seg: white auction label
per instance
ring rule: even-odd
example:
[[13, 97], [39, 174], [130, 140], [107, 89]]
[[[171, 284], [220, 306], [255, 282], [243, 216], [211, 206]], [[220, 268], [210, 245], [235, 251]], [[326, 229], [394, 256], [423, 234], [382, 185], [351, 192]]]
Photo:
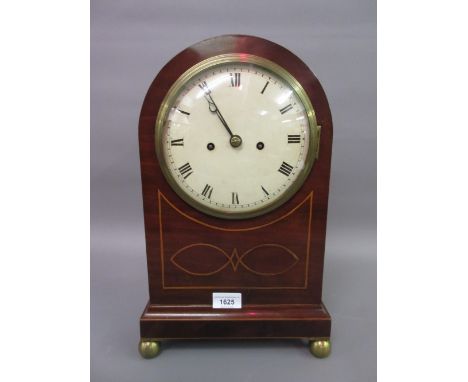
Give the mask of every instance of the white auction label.
[[213, 293], [213, 309], [242, 309], [242, 297], [241, 293]]

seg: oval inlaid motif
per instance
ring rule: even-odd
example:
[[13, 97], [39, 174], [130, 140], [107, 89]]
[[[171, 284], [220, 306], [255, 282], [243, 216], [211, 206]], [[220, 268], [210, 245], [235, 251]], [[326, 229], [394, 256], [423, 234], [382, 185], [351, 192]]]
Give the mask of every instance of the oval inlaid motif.
[[219, 272], [225, 268], [231, 261], [230, 256], [225, 251], [218, 247], [210, 244], [202, 243], [198, 243], [189, 245], [180, 249], [171, 257], [170, 261], [181, 270], [189, 274], [199, 276], [208, 276]]
[[299, 259], [295, 253], [289, 249], [279, 244], [264, 244], [254, 247], [243, 253], [239, 261], [243, 267], [253, 273], [264, 276], [275, 276], [287, 272], [297, 263]]
[[233, 271], [237, 271], [239, 265], [249, 272], [263, 276], [275, 276], [286, 272], [296, 265], [299, 259], [295, 253], [282, 245], [276, 244], [264, 244], [251, 248], [239, 256], [236, 249], [234, 249], [231, 256], [221, 248], [210, 244], [202, 243], [198, 243], [183, 247], [174, 254], [170, 259], [173, 264], [181, 270], [191, 275], [198, 276], [209, 276], [219, 272], [231, 264]]

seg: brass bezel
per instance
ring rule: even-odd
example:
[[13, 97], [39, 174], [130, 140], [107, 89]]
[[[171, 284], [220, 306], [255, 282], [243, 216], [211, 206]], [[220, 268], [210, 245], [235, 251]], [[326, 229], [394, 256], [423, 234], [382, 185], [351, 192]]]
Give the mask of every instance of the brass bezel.
[[[183, 200], [196, 209], [208, 215], [226, 219], [246, 219], [262, 215], [272, 211], [286, 202], [300, 189], [310, 172], [314, 162], [318, 155], [320, 132], [320, 128], [317, 124], [315, 111], [307, 94], [299, 82], [285, 69], [279, 65], [265, 58], [249, 54], [231, 53], [211, 57], [196, 64], [183, 73], [172, 85], [162, 102], [156, 118], [155, 131], [155, 148], [162, 172], [171, 187]], [[271, 72], [289, 84], [303, 104], [308, 116], [309, 126], [309, 145], [303, 168], [297, 176], [293, 184], [275, 201], [269, 204], [247, 212], [239, 210], [233, 210], [229, 212], [216, 210], [190, 197], [177, 182], [173, 177], [166, 163], [163, 152], [163, 142], [161, 138], [165, 123], [171, 107], [185, 84], [201, 72], [211, 67], [233, 62], [250, 63]]]

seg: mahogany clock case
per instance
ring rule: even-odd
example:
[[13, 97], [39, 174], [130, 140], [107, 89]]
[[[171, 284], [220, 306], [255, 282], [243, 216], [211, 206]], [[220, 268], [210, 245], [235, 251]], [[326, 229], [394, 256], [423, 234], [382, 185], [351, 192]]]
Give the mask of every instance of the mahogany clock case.
[[[332, 118], [325, 94], [318, 80], [303, 62], [288, 50], [274, 43], [257, 37], [238, 35], [227, 35], [206, 40], [192, 46], [175, 56], [159, 73], [149, 88], [142, 107], [139, 122], [139, 140], [149, 287], [150, 299], [140, 320], [141, 337], [156, 339], [202, 338], [330, 338], [331, 319], [321, 300], [331, 156], [332, 132]], [[274, 211], [254, 218], [242, 220], [227, 220], [209, 216], [192, 208], [173, 191], [164, 177], [158, 162], [155, 145], [155, 126], [157, 113], [170, 87], [190, 67], [210, 57], [230, 53], [242, 53], [260, 56], [274, 62], [284, 68], [302, 85], [312, 104], [321, 130], [319, 154], [305, 183], [291, 199]], [[212, 310], [212, 292], [242, 292], [242, 310]]]

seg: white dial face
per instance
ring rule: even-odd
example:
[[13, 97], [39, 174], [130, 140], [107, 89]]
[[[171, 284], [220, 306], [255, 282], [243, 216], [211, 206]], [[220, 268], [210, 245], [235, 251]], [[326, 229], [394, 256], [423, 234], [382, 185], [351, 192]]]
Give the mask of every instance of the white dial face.
[[283, 79], [262, 67], [249, 63], [230, 63], [213, 66], [191, 77], [181, 88], [171, 105], [159, 137], [162, 141], [162, 153], [167, 168], [166, 172], [175, 182], [179, 193], [190, 203], [210, 214], [223, 217], [249, 216], [258, 215], [277, 206], [289, 198], [299, 175], [304, 169], [309, 148], [310, 132], [308, 116], [305, 107], [291, 86]]

